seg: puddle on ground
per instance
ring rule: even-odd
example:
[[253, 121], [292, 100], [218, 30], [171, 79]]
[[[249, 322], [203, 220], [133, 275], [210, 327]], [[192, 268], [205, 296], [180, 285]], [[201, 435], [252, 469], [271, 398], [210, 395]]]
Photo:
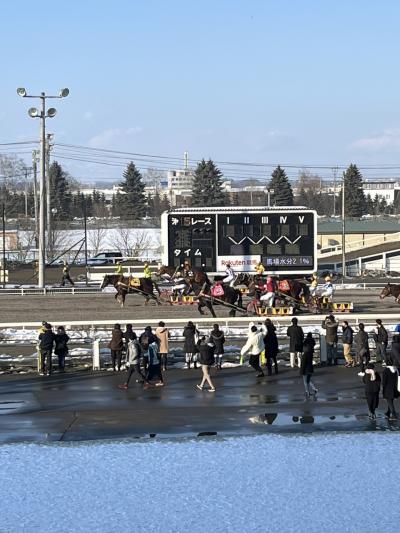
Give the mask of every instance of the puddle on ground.
[[[318, 424], [322, 425], [328, 423], [336, 423], [367, 422], [373, 426], [385, 424], [386, 428], [393, 431], [400, 431], [400, 420], [389, 420], [385, 417], [381, 415], [377, 415], [377, 420], [370, 420], [367, 415], [355, 415], [351, 414], [347, 415], [315, 415], [306, 414], [298, 416], [298, 415], [293, 416], [286, 413], [265, 413], [260, 415], [254, 416], [249, 418], [250, 422], [254, 424], [258, 424], [282, 426], [288, 426], [294, 424]], [[384, 429], [382, 426], [380, 429]]]

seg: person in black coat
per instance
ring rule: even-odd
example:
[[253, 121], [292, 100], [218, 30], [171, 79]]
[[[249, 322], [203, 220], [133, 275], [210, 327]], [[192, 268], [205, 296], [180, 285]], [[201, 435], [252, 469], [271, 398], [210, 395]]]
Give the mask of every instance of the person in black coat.
[[65, 359], [68, 352], [68, 346], [69, 336], [67, 335], [63, 326], [59, 326], [57, 329], [57, 332], [55, 336], [55, 353], [58, 357], [58, 367], [60, 372], [65, 372]]
[[318, 390], [311, 379], [312, 375], [314, 371], [313, 366], [313, 359], [314, 353], [315, 341], [312, 336], [312, 332], [308, 332], [303, 344], [303, 352], [301, 357], [300, 374], [303, 378], [305, 393], [307, 398], [313, 395], [316, 397]]
[[198, 351], [197, 340], [199, 333], [192, 321], [189, 321], [185, 327], [183, 331], [184, 342], [183, 351], [185, 352], [186, 368], [190, 369], [190, 365], [193, 360], [194, 368], [197, 368], [197, 357], [196, 355]]
[[375, 371], [375, 365], [372, 363], [368, 363], [366, 367], [365, 373], [359, 373], [363, 375], [363, 382], [365, 385], [365, 392], [368, 406], [369, 410], [369, 418], [375, 420], [376, 416], [375, 411], [379, 405], [379, 395], [381, 380], [379, 373]]
[[40, 347], [42, 359], [41, 370], [41, 375], [51, 375], [52, 371], [52, 354], [55, 341], [55, 334], [53, 333], [51, 324], [46, 322], [43, 326], [45, 330], [39, 334]]
[[369, 347], [368, 334], [365, 330], [363, 322], [358, 325], [359, 330], [354, 337], [354, 341], [357, 359], [357, 364], [361, 364], [361, 372], [364, 372], [365, 364], [368, 364], [370, 360], [370, 354]]
[[272, 322], [269, 318], [267, 318], [263, 330], [265, 333], [264, 340], [266, 360], [267, 370], [268, 376], [272, 375], [272, 363], [274, 363], [275, 374], [278, 374], [278, 370], [277, 355], [279, 350], [279, 346], [277, 337], [276, 332], [276, 328]]
[[205, 335], [197, 342], [198, 354], [198, 359], [201, 366], [203, 375], [201, 383], [197, 385], [197, 388], [202, 391], [206, 382], [208, 383], [210, 388], [208, 390], [211, 392], [215, 392], [215, 388], [209, 374], [210, 368], [215, 362], [214, 353], [214, 346], [211, 342], [206, 342]]
[[392, 365], [392, 361], [389, 356], [387, 359], [387, 365], [383, 371], [382, 378], [382, 393], [383, 397], [386, 401], [388, 407], [385, 416], [393, 420], [397, 419], [397, 414], [395, 410], [394, 404], [394, 400], [399, 397], [398, 384], [399, 373], [397, 367]]
[[293, 369], [295, 365], [295, 359], [297, 355], [298, 366], [300, 367], [301, 361], [301, 353], [303, 349], [304, 334], [302, 328], [298, 325], [298, 321], [295, 317], [291, 319], [292, 325], [288, 327], [287, 331], [287, 335], [289, 339], [290, 365]]
[[400, 334], [399, 336], [398, 334], [393, 336], [392, 342], [391, 353], [391, 358], [392, 364], [398, 368], [400, 368]]
[[214, 323], [213, 329], [210, 334], [208, 342], [214, 345], [215, 349], [214, 348], [214, 352], [216, 363], [216, 367], [221, 370], [222, 367], [222, 357], [224, 353], [224, 347], [225, 339], [223, 331], [219, 329], [219, 325]]

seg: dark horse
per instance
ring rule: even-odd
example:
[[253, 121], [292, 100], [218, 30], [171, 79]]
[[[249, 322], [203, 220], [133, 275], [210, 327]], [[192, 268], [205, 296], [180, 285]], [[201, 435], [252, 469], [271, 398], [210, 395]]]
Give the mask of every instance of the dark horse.
[[171, 280], [176, 272], [181, 271], [183, 275], [188, 281], [190, 283], [194, 283], [199, 284], [208, 283], [209, 281], [207, 274], [202, 270], [195, 267], [191, 269], [189, 275], [183, 270], [178, 268], [170, 267], [163, 264], [159, 269], [156, 274], [158, 277], [162, 277], [165, 279], [170, 278]]
[[396, 303], [400, 303], [400, 285], [387, 283], [383, 289], [380, 295], [380, 298], [383, 299], [388, 296], [393, 296], [395, 299]]
[[130, 293], [132, 294], [136, 293], [141, 294], [145, 297], [145, 304], [146, 306], [151, 299], [156, 301], [157, 305], [161, 305], [158, 299], [154, 294], [154, 287], [160, 296], [160, 291], [156, 283], [154, 283], [150, 278], [138, 278], [141, 283], [137, 286], [132, 286], [131, 284], [132, 278], [121, 276], [123, 275], [105, 275], [102, 284], [100, 288], [102, 289], [109, 285], [113, 285], [117, 291], [115, 298], [122, 308], [124, 306], [126, 295]]
[[214, 305], [221, 305], [230, 308], [229, 315], [233, 317], [236, 315], [237, 308], [242, 308], [242, 294], [237, 290], [232, 287], [224, 286], [224, 295], [217, 297], [213, 297], [211, 293], [211, 284], [205, 283], [201, 285], [194, 283], [193, 286], [193, 292], [198, 298], [198, 310], [203, 316], [204, 314], [203, 308], [206, 307], [214, 318], [216, 318], [216, 314], [214, 310]]
[[[281, 296], [283, 298], [286, 296], [300, 303], [303, 298], [305, 302], [308, 303], [310, 296], [309, 288], [306, 283], [291, 279], [283, 279], [276, 282], [277, 297]], [[251, 274], [241, 273], [236, 278], [234, 282], [234, 286], [241, 285], [245, 285], [250, 290], [250, 295], [259, 294], [264, 283]]]

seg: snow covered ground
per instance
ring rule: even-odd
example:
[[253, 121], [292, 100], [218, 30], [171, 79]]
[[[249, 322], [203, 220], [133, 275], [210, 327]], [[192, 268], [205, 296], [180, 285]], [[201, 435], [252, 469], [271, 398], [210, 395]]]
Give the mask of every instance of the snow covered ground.
[[231, 533], [274, 532], [328, 533], [337, 531], [370, 533], [380, 531], [387, 533], [398, 531], [398, 481], [400, 477], [400, 463], [396, 460], [400, 441], [396, 435], [367, 433], [302, 436], [268, 435], [242, 438], [159, 442], [130, 442], [38, 445], [22, 444], [0, 446], [0, 497], [2, 504], [0, 532], [116, 532], [227, 532]]

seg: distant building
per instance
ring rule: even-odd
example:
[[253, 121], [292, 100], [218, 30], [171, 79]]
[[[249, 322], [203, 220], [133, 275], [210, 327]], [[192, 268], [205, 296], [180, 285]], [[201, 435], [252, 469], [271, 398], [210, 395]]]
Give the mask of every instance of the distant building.
[[399, 194], [400, 188], [400, 182], [393, 180], [388, 181], [363, 181], [363, 189], [366, 196], [370, 196], [373, 201], [376, 196], [381, 200], [385, 200], [388, 204], [392, 204], [397, 202], [397, 198]]

